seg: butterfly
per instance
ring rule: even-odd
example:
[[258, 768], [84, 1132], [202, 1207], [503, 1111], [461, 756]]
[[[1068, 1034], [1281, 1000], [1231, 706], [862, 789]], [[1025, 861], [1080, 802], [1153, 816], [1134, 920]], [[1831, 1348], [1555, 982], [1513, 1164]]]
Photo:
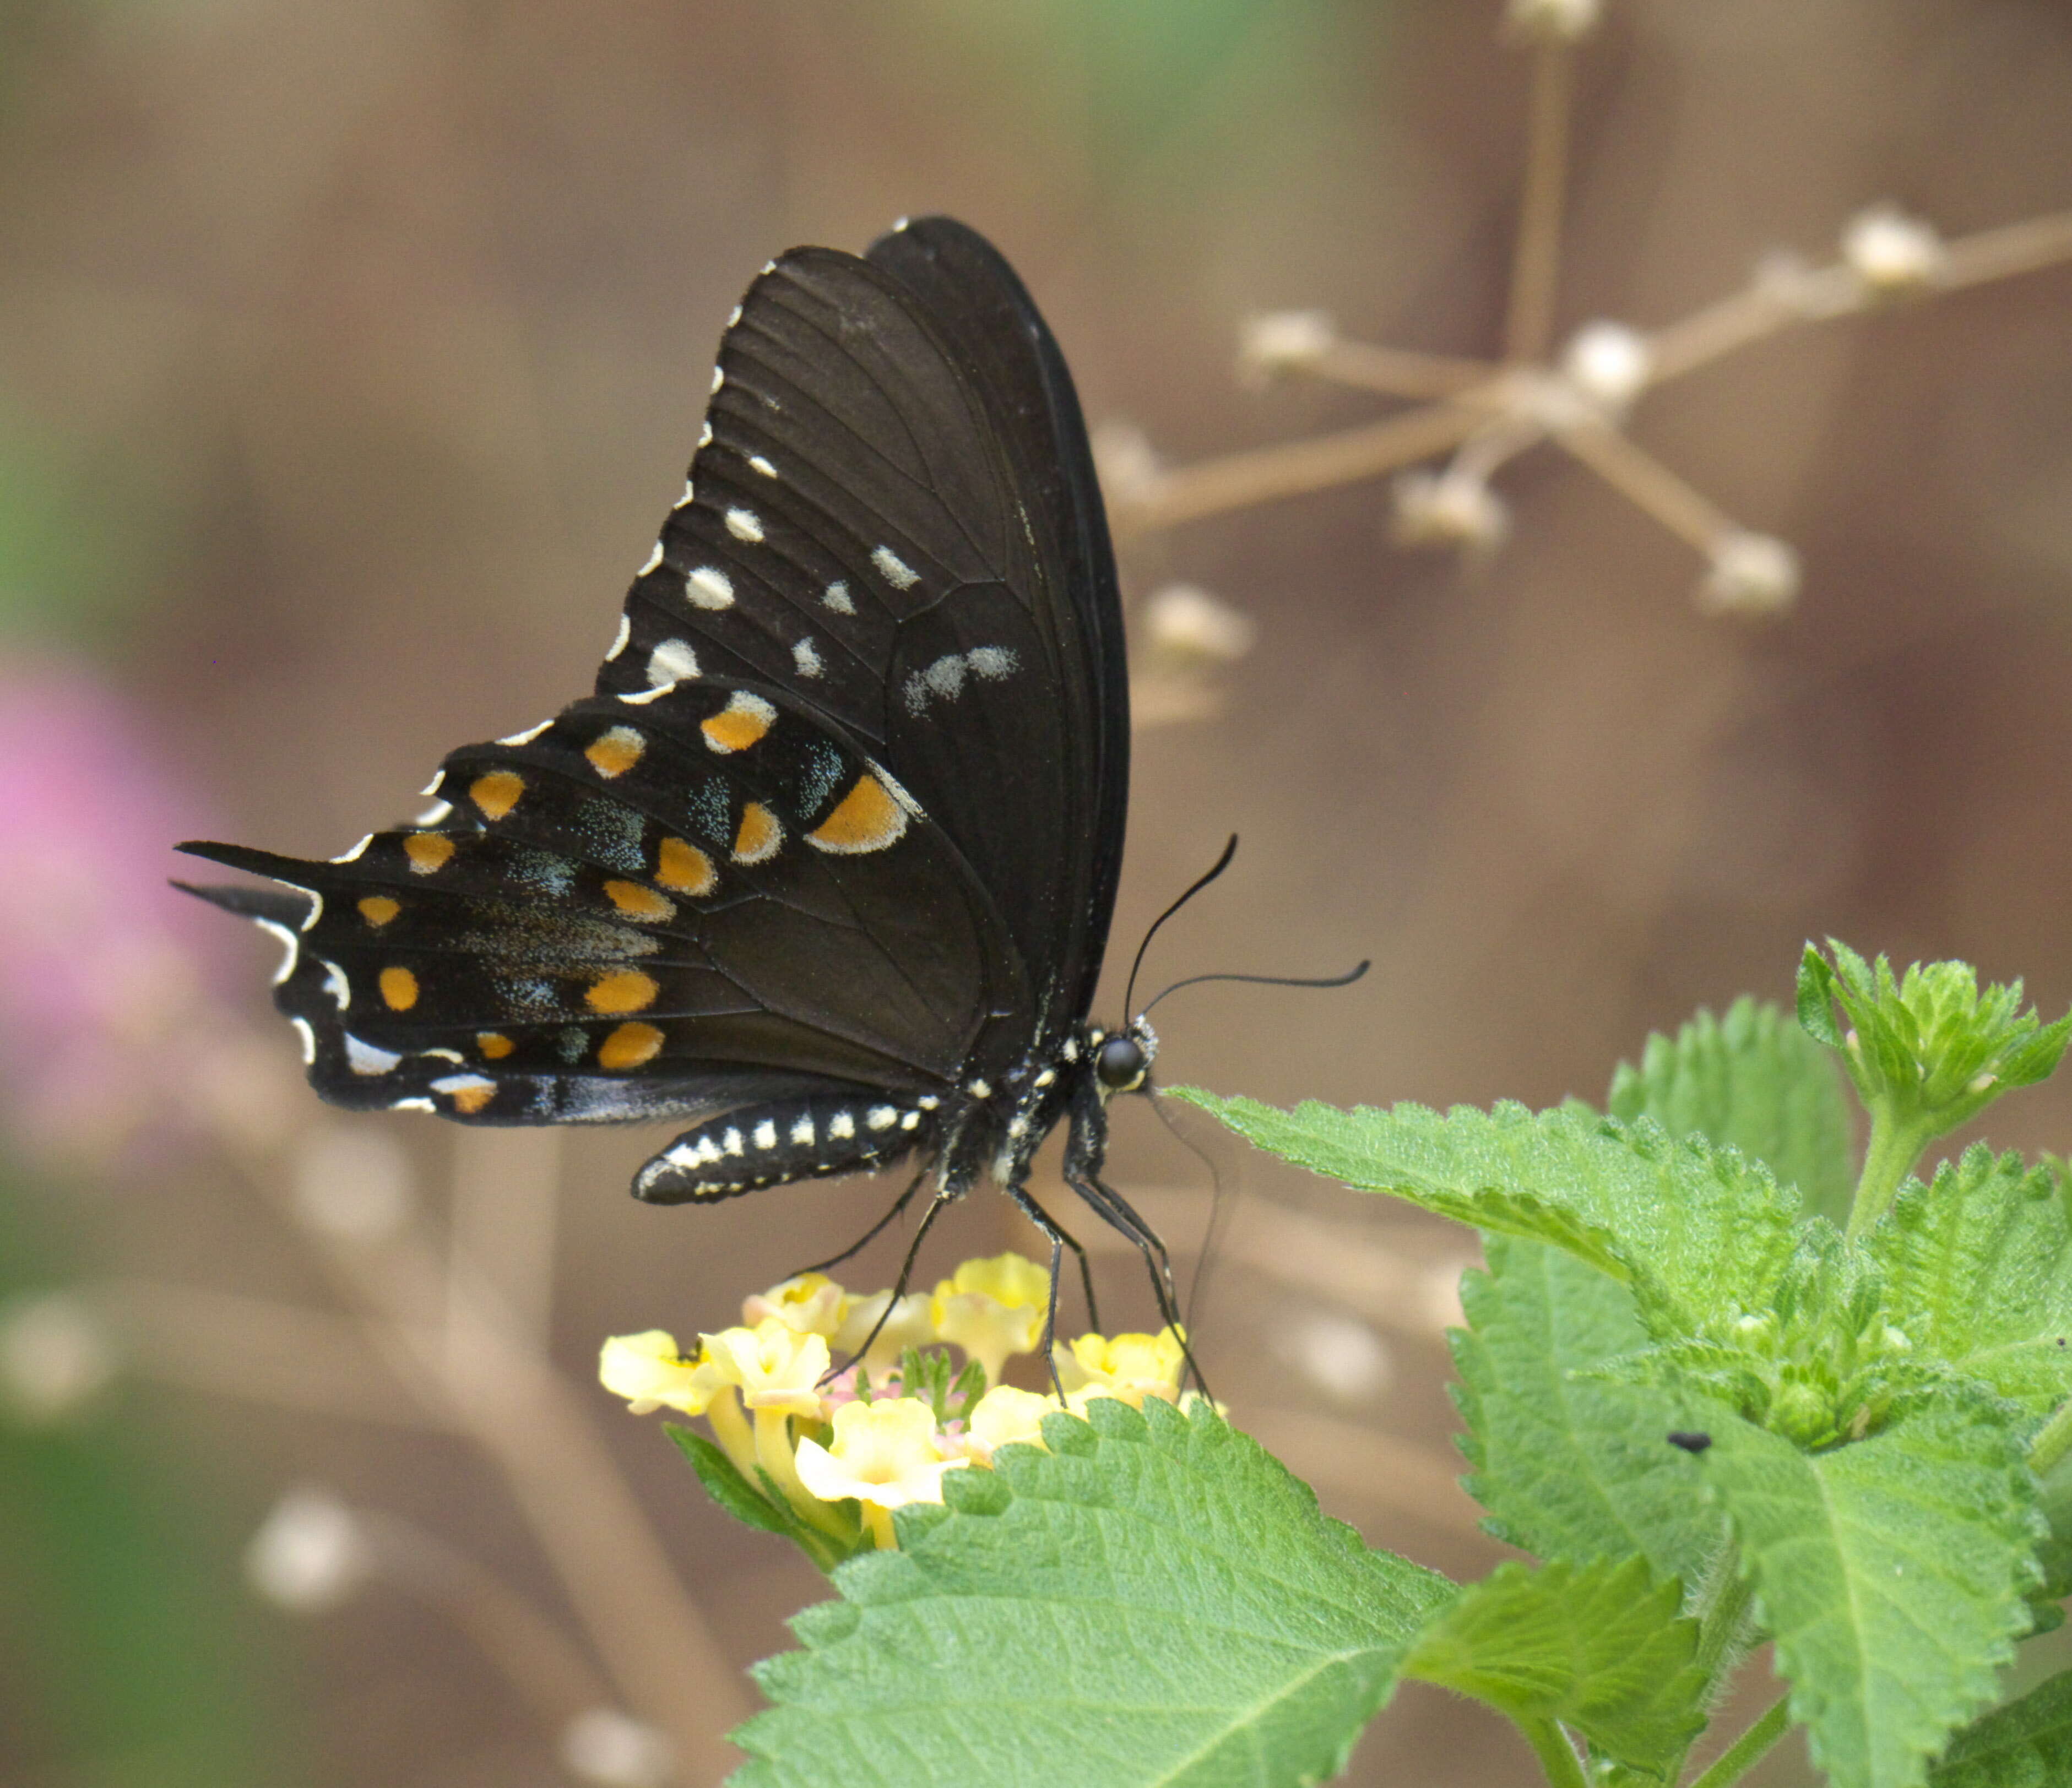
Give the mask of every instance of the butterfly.
[[1054, 1296], [1063, 1248], [1085, 1254], [1028, 1193], [1031, 1158], [1062, 1122], [1067, 1184], [1145, 1255], [1166, 1321], [1178, 1321], [1158, 1237], [1102, 1177], [1111, 1097], [1146, 1088], [1158, 1041], [1144, 1019], [1107, 1029], [1089, 1017], [1116, 898], [1127, 812], [1130, 720], [1117, 577], [1085, 427], [1065, 360], [1019, 278], [988, 241], [951, 219], [905, 221], [859, 257], [806, 246], [769, 263], [730, 319], [688, 481], [631, 588], [593, 693], [540, 725], [446, 756], [414, 825], [373, 834], [328, 862], [204, 841], [181, 850], [282, 884], [280, 890], [190, 890], [261, 924], [286, 947], [274, 1001], [299, 1033], [314, 1090], [343, 1107], [430, 1111], [463, 1123], [539, 1124], [673, 1119], [689, 1126], [635, 1174], [633, 1192], [652, 1203], [708, 1203], [778, 1184], [915, 1160], [919, 1170], [874, 1234], [929, 1185], [907, 1266], [935, 1213], [990, 1177], [1049, 1238]]

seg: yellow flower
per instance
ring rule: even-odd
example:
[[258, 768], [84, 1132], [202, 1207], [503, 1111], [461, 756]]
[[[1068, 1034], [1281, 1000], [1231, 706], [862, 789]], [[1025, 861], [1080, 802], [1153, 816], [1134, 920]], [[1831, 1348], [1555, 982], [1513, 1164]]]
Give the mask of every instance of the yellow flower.
[[768, 1317], [751, 1329], [738, 1327], [703, 1336], [704, 1354], [722, 1382], [738, 1387], [749, 1409], [819, 1419], [822, 1411], [817, 1386], [829, 1368], [830, 1355], [828, 1341], [821, 1335], [800, 1333], [779, 1317]]
[[627, 1400], [631, 1414], [644, 1415], [665, 1406], [691, 1416], [704, 1415], [715, 1392], [726, 1382], [722, 1375], [699, 1357], [683, 1355], [672, 1334], [655, 1329], [632, 1335], [610, 1337], [601, 1348], [598, 1379], [606, 1389]]
[[976, 1462], [989, 1465], [997, 1448], [1013, 1442], [1044, 1445], [1039, 1426], [1042, 1416], [1059, 1412], [1063, 1407], [1055, 1398], [1009, 1386], [995, 1386], [972, 1406], [967, 1420], [965, 1450]]
[[1146, 1395], [1177, 1402], [1185, 1357], [1180, 1335], [1170, 1326], [1155, 1337], [1141, 1334], [1122, 1334], [1111, 1338], [1092, 1333], [1076, 1338], [1067, 1349], [1057, 1350], [1057, 1364], [1070, 1407], [1081, 1413], [1087, 1402], [1100, 1396], [1114, 1397], [1140, 1408]]
[[840, 1326], [845, 1308], [853, 1301], [841, 1286], [819, 1272], [797, 1275], [766, 1292], [748, 1297], [742, 1305], [742, 1322], [752, 1329], [765, 1320], [774, 1318], [800, 1332], [832, 1338]]
[[893, 1305], [890, 1290], [849, 1300], [839, 1327], [832, 1337], [832, 1346], [837, 1350], [849, 1354], [858, 1350], [890, 1305], [890, 1313], [859, 1363], [867, 1370], [879, 1374], [894, 1367], [907, 1347], [924, 1347], [935, 1340], [929, 1298], [923, 1293], [908, 1294]]
[[854, 1497], [862, 1504], [865, 1520], [882, 1549], [894, 1544], [887, 1511], [915, 1501], [940, 1502], [942, 1476], [965, 1461], [944, 1456], [930, 1406], [918, 1399], [898, 1398], [845, 1404], [834, 1410], [830, 1443], [802, 1441], [796, 1451], [798, 1478], [813, 1496], [830, 1502]]
[[1025, 1257], [1009, 1252], [996, 1257], [963, 1262], [952, 1279], [939, 1283], [931, 1305], [933, 1327], [940, 1338], [959, 1346], [984, 1368], [989, 1384], [997, 1383], [1009, 1356], [1033, 1351], [1038, 1346], [1050, 1291], [1048, 1272]]

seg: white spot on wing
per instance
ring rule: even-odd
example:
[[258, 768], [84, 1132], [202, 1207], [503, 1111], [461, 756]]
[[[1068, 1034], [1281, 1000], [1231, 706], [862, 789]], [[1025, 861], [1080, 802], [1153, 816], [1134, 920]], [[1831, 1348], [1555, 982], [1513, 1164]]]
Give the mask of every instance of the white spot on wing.
[[709, 444], [713, 438], [713, 430], [709, 419], [702, 425], [697, 446], [701, 448]]
[[402, 1058], [400, 1054], [380, 1049], [349, 1034], [344, 1034], [343, 1041], [348, 1066], [354, 1074], [363, 1076], [375, 1076], [386, 1073], [396, 1067]]
[[810, 1113], [800, 1117], [790, 1128], [789, 1140], [795, 1147], [812, 1148], [816, 1143], [816, 1132], [814, 1121]]
[[357, 861], [372, 841], [372, 835], [369, 834], [362, 838], [345, 853], [329, 859], [334, 864], [345, 864]]
[[737, 538], [747, 542], [761, 542], [764, 537], [764, 531], [759, 518], [750, 510], [738, 507], [727, 509], [725, 517], [726, 524], [730, 532]]
[[664, 551], [661, 542], [658, 540], [655, 544], [649, 557], [641, 567], [638, 575], [644, 576], [653, 571], [663, 562]]
[[430, 1083], [431, 1091], [452, 1095], [474, 1091], [495, 1091], [497, 1083], [492, 1079], [475, 1074], [465, 1074], [444, 1077]]
[[852, 615], [857, 612], [846, 582], [840, 580], [829, 583], [825, 590], [822, 599], [824, 606], [832, 612]]
[[765, 1119], [757, 1124], [753, 1132], [753, 1141], [758, 1149], [767, 1149], [775, 1148], [777, 1141], [776, 1127], [773, 1120]]
[[688, 642], [680, 639], [670, 639], [656, 646], [648, 661], [647, 675], [650, 684], [659, 687], [687, 679], [696, 678], [699, 674], [699, 667], [694, 650]]
[[665, 682], [640, 692], [620, 693], [617, 697], [623, 705], [642, 705], [652, 703], [669, 694], [676, 686], [673, 682]]
[[974, 674], [987, 680], [1001, 680], [1011, 675], [1017, 668], [1018, 661], [1016, 653], [1010, 648], [992, 646], [973, 647], [965, 655], [967, 664]]
[[687, 476], [682, 495], [672, 506], [672, 509], [680, 509], [689, 506], [694, 500], [694, 487], [693, 480]]
[[[519, 746], [530, 742], [541, 736], [550, 729], [553, 723], [550, 718], [534, 726], [500, 739], [495, 742], [508, 746]], [[606, 656], [615, 656], [619, 647], [615, 647], [613, 653]], [[622, 619], [622, 630], [627, 624]]]
[[854, 1119], [852, 1113], [845, 1110], [834, 1114], [829, 1120], [828, 1128], [830, 1136], [839, 1140], [853, 1140], [855, 1132]]
[[436, 1114], [438, 1109], [434, 1102], [428, 1098], [413, 1096], [403, 1098], [393, 1102], [388, 1108], [396, 1111], [415, 1111]]
[[339, 964], [325, 959], [319, 959], [325, 971], [325, 988], [341, 1013], [349, 1009], [351, 997], [349, 984], [344, 972]]
[[730, 578], [717, 566], [701, 566], [693, 570], [687, 578], [685, 596], [693, 606], [710, 610], [725, 610], [733, 605], [735, 598]]
[[307, 1020], [298, 1016], [291, 1017], [290, 1022], [301, 1040], [303, 1063], [306, 1067], [313, 1066], [316, 1058], [316, 1038], [313, 1030]]
[[884, 1131], [890, 1128], [897, 1120], [898, 1114], [894, 1108], [888, 1106], [879, 1106], [870, 1109], [865, 1119], [869, 1128], [875, 1131]]
[[260, 918], [254, 921], [261, 928], [276, 938], [282, 943], [286, 955], [273, 977], [273, 984], [278, 986], [287, 980], [295, 970], [299, 958], [300, 939], [297, 933], [273, 920]]
[[453, 809], [450, 803], [441, 800], [434, 803], [417, 816], [414, 824], [419, 828], [435, 826], [443, 823], [451, 815]]
[[750, 467], [763, 475], [775, 479], [779, 476], [776, 467], [765, 457], [759, 455], [750, 456], [748, 462]]
[[725, 383], [725, 373], [722, 368], [716, 364], [713, 372], [709, 391], [715, 395], [722, 389]]
[[795, 643], [792, 647], [792, 654], [797, 674], [803, 678], [817, 678], [822, 675], [823, 665], [815, 643], [811, 638], [804, 638]]
[[737, 304], [732, 310], [729, 319], [728, 325], [730, 328], [738, 325], [743, 314], [743, 310], [741, 305]]
[[899, 590], [910, 589], [919, 582], [919, 574], [898, 557], [889, 546], [881, 545], [873, 549], [870, 557], [874, 565], [887, 582]]

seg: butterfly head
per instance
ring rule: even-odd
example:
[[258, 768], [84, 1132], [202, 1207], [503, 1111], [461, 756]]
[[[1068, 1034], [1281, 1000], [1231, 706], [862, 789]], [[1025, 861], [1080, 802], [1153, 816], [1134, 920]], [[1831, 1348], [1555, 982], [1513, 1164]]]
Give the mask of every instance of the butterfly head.
[[1141, 1017], [1123, 1030], [1092, 1039], [1095, 1076], [1104, 1100], [1119, 1093], [1140, 1091], [1145, 1087], [1158, 1047], [1157, 1037], [1145, 1019]]

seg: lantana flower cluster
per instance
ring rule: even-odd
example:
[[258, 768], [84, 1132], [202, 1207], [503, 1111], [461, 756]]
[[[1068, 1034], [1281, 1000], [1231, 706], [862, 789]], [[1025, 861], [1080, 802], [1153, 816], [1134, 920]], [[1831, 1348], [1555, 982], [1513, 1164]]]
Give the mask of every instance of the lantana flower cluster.
[[989, 1467], [997, 1449], [1012, 1442], [1042, 1445], [1041, 1419], [1061, 1411], [1082, 1415], [1091, 1400], [1110, 1396], [1140, 1408], [1147, 1396], [1179, 1402], [1186, 1358], [1180, 1334], [1083, 1334], [1055, 1347], [1057, 1395], [1021, 1389], [1000, 1382], [1009, 1359], [1040, 1348], [1050, 1297], [1047, 1271], [1012, 1252], [964, 1263], [931, 1293], [856, 1295], [821, 1273], [804, 1274], [744, 1301], [741, 1326], [703, 1335], [691, 1350], [660, 1329], [609, 1338], [602, 1349], [600, 1381], [639, 1415], [665, 1408], [705, 1420], [719, 1448], [748, 1486], [841, 1548], [895, 1545], [890, 1511], [912, 1502], [941, 1502], [943, 1476], [952, 1469]]

